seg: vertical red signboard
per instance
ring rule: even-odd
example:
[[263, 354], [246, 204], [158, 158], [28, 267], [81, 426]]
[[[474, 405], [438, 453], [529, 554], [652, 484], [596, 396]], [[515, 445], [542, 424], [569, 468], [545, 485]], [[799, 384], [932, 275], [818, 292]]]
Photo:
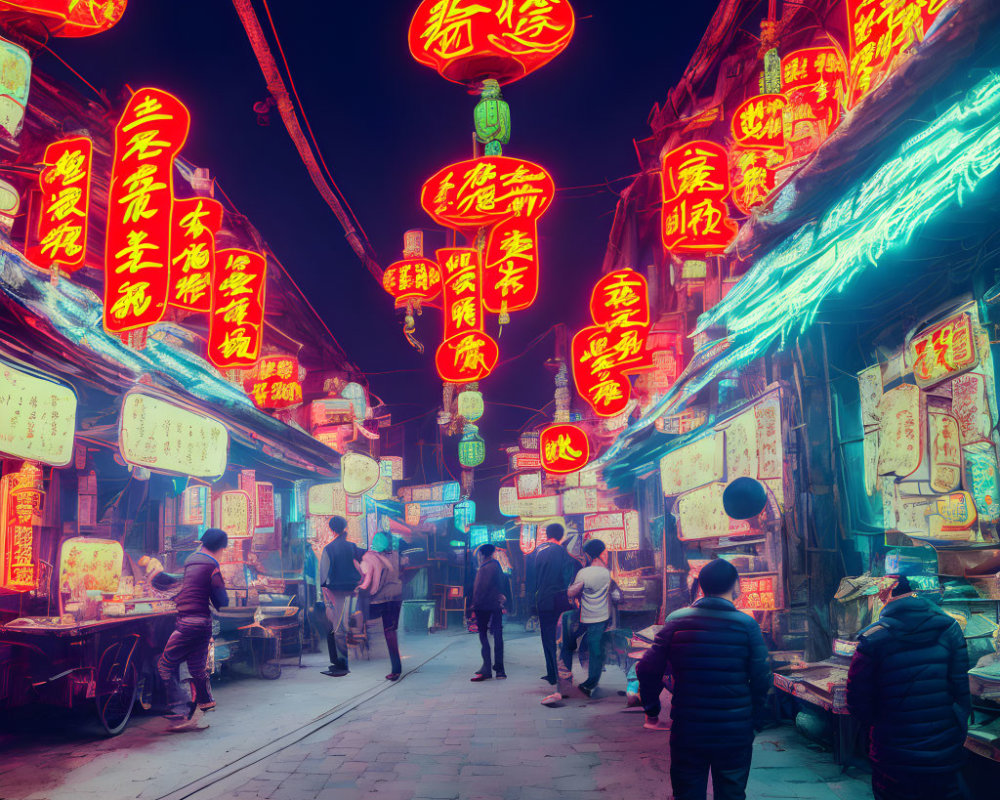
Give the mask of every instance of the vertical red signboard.
[[479, 380], [487, 376], [495, 366], [498, 359], [498, 348], [496, 342], [486, 334], [482, 297], [482, 280], [479, 255], [475, 248], [447, 248], [436, 251], [443, 277], [444, 293], [443, 301], [444, 321], [444, 336], [436, 354], [436, 366], [443, 381], [454, 383], [464, 383]]
[[0, 576], [0, 585], [7, 589], [15, 591], [26, 591], [36, 588], [36, 579], [34, 557], [34, 520], [40, 509], [42, 477], [40, 467], [30, 462], [25, 462], [20, 471], [14, 475], [14, 480], [7, 503], [6, 528], [4, 532], [3, 572]]
[[496, 224], [491, 230], [485, 251], [483, 297], [485, 306], [490, 312], [504, 314], [526, 309], [532, 305], [538, 293], [539, 277], [539, 267], [537, 219], [524, 216], [513, 216]]
[[115, 129], [114, 159], [108, 198], [108, 214], [105, 253], [106, 272], [105, 283], [104, 324], [108, 331], [118, 333], [154, 324], [163, 318], [167, 305], [169, 289], [171, 217], [173, 194], [172, 163], [188, 136], [190, 113], [176, 97], [157, 89], [143, 88], [133, 95]]
[[169, 304], [179, 308], [206, 312], [211, 310], [211, 283], [215, 254], [215, 234], [221, 226], [223, 211], [221, 204], [217, 201], [205, 198], [174, 199], [170, 248], [170, 281]]
[[661, 176], [663, 203], [661, 222], [663, 244], [666, 250], [673, 252], [698, 251], [722, 251], [734, 240], [738, 232], [738, 226], [729, 218], [726, 200], [730, 192], [727, 153], [723, 147], [711, 141], [699, 140], [678, 147], [665, 156]]
[[212, 285], [212, 302], [210, 316], [208, 350], [209, 361], [219, 369], [249, 368], [255, 364], [260, 356], [264, 311], [266, 259], [258, 253], [240, 249], [217, 250]]
[[55, 265], [70, 273], [83, 266], [86, 254], [93, 143], [87, 137], [75, 137], [51, 143], [46, 149], [44, 157], [45, 167], [38, 178], [42, 194], [35, 238], [26, 249], [27, 258], [38, 267], [48, 268]]

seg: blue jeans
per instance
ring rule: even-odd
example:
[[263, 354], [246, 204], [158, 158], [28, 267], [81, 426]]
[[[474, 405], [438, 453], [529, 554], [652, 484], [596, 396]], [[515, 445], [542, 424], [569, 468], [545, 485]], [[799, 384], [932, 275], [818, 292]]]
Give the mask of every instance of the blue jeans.
[[603, 670], [605, 656], [603, 636], [608, 626], [608, 620], [594, 623], [581, 623], [574, 631], [567, 614], [563, 619], [562, 661], [566, 669], [572, 672], [572, 665], [573, 653], [577, 650], [578, 640], [582, 637], [586, 638], [588, 649], [588, 679], [580, 686], [591, 690], [597, 687]]

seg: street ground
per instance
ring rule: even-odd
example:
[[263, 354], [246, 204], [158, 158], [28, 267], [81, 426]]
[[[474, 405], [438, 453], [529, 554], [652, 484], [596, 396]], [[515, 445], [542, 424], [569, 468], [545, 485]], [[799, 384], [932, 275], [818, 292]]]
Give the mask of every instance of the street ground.
[[[303, 669], [286, 667], [279, 681], [235, 680], [215, 687], [218, 709], [207, 715], [208, 730], [168, 735], [160, 718], [139, 715], [117, 739], [102, 738], [80, 718], [67, 719], [62, 713], [21, 715], [0, 720], [0, 800], [208, 800], [230, 798], [281, 800], [408, 800], [412, 798], [506, 800], [589, 800], [593, 798], [669, 798], [668, 733], [642, 730], [642, 714], [624, 710], [624, 674], [610, 666], [593, 701], [578, 693], [556, 709], [539, 705], [549, 686], [537, 679], [542, 670], [539, 638], [508, 629], [507, 680], [472, 684], [468, 680], [479, 663], [478, 638], [464, 633], [403, 636], [404, 678], [393, 685], [384, 680], [388, 662], [355, 660], [350, 677], [337, 679], [319, 674], [327, 660], [318, 654], [305, 656]], [[757, 736], [748, 796], [755, 799], [856, 800], [871, 798], [867, 776], [854, 770], [844, 774], [828, 753], [812, 747], [790, 727], [776, 727]]]

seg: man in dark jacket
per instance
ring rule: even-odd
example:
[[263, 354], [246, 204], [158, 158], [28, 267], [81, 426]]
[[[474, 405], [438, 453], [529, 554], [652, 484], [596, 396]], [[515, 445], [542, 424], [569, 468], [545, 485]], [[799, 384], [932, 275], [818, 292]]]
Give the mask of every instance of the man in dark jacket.
[[328, 524], [335, 537], [323, 550], [320, 565], [320, 576], [326, 615], [332, 628], [327, 637], [330, 666], [321, 673], [335, 677], [342, 677], [349, 674], [348, 663], [347, 634], [349, 622], [349, 608], [350, 600], [361, 581], [361, 574], [357, 565], [363, 557], [365, 551], [347, 539], [347, 520], [340, 516], [333, 516]]
[[907, 577], [901, 576], [896, 583], [878, 621], [861, 632], [849, 672], [847, 696], [848, 710], [862, 724], [871, 726], [871, 760], [873, 767], [873, 793], [877, 800], [918, 800], [925, 798], [944, 800], [964, 797], [959, 775], [971, 706], [968, 677], [968, 656], [964, 636], [956, 621], [927, 600], [913, 595]]
[[760, 719], [771, 682], [767, 649], [755, 618], [736, 609], [733, 602], [739, 596], [739, 577], [736, 569], [724, 559], [715, 559], [701, 569], [698, 579], [705, 596], [686, 608], [673, 612], [636, 668], [642, 703], [647, 716], [646, 727], [657, 727], [664, 673], [669, 669], [674, 681], [671, 714], [671, 778], [674, 800], [705, 800], [710, 770], [716, 800], [743, 800], [750, 769], [755, 725]]
[[[498, 679], [506, 678], [503, 657], [504, 650], [502, 624], [502, 614], [503, 606], [506, 601], [506, 580], [499, 562], [493, 556], [496, 547], [487, 543], [478, 548], [480, 564], [476, 574], [471, 601], [471, 609], [475, 615], [481, 647], [482, 667], [470, 680], [474, 682], [489, 680], [494, 672]], [[492, 633], [494, 642], [494, 658], [491, 665], [491, 650], [487, 632]]]
[[[186, 711], [171, 730], [197, 729], [204, 712], [215, 707], [210, 688], [210, 679], [207, 669], [208, 654], [212, 631], [210, 603], [218, 609], [228, 605], [228, 598], [217, 557], [227, 545], [228, 537], [224, 530], [209, 527], [203, 534], [200, 548], [185, 560], [182, 588], [174, 597], [177, 614], [175, 629], [169, 638], [157, 664], [158, 675], [169, 689], [172, 709]], [[179, 665], [185, 661], [195, 688], [195, 702], [181, 688], [179, 678]]]
[[542, 679], [555, 686], [558, 680], [557, 649], [557, 625], [560, 615], [572, 608], [566, 592], [582, 566], [561, 544], [564, 535], [564, 527], [556, 522], [546, 527], [546, 540], [534, 553], [534, 603], [538, 614], [546, 671]]

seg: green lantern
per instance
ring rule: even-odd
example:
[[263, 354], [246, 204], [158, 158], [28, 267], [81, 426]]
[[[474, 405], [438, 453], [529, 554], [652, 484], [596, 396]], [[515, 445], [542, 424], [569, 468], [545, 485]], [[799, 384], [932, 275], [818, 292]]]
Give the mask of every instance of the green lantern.
[[459, 462], [463, 467], [472, 468], [480, 465], [484, 462], [486, 453], [485, 442], [478, 434], [478, 427], [470, 424], [465, 427], [463, 435], [458, 446]]
[[479, 101], [474, 110], [474, 121], [477, 140], [486, 145], [485, 152], [487, 156], [498, 156], [502, 154], [502, 146], [510, 141], [511, 125], [509, 106], [502, 98], [499, 82], [493, 79], [483, 80]]
[[458, 396], [458, 414], [468, 422], [473, 423], [477, 422], [484, 414], [484, 400], [481, 392], [477, 391], [466, 390], [461, 392]]

